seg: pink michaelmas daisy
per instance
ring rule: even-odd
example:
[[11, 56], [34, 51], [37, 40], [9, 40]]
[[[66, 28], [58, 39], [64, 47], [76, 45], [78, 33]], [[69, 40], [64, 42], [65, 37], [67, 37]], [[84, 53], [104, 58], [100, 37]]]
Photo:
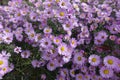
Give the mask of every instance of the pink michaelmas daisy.
[[90, 55], [89, 58], [88, 62], [93, 66], [98, 66], [100, 63], [100, 56], [93, 54], [94, 55]]
[[76, 75], [75, 80], [84, 80], [84, 75], [79, 73], [79, 74]]
[[22, 58], [29, 58], [31, 54], [32, 53], [28, 50], [26, 50], [22, 52], [21, 55]]
[[0, 74], [5, 75], [7, 72], [8, 74], [9, 68], [8, 66], [4, 66], [6, 67], [2, 67], [0, 71]]
[[70, 75], [71, 77], [75, 77], [75, 69], [71, 69], [70, 71]]
[[3, 39], [6, 44], [10, 44], [13, 40], [13, 34], [11, 33], [7, 33], [9, 34], [5, 34], [3, 37]]
[[4, 58], [0, 57], [0, 68], [6, 66], [8, 66], [8, 60]]
[[58, 37], [57, 37], [53, 38], [54, 45], [55, 44], [57, 45], [61, 43], [62, 39]]
[[66, 63], [70, 61], [71, 55], [72, 54], [63, 56], [63, 61]]
[[18, 46], [14, 48], [14, 52], [18, 54], [18, 53], [22, 52], [21, 47], [18, 47]]
[[39, 41], [41, 42], [40, 45], [41, 47], [46, 48], [50, 47], [52, 43], [50, 39], [46, 38], [44, 38]]
[[117, 64], [117, 60], [116, 62], [117, 58], [113, 56], [107, 56], [104, 58], [104, 62], [103, 60], [104, 65], [108, 67], [109, 68], [116, 68]]
[[37, 60], [33, 60], [31, 63], [34, 68], [35, 68], [38, 67], [36, 68], [40, 67], [39, 61]]
[[77, 53], [78, 54], [75, 54], [73, 59], [76, 64], [84, 65], [82, 64], [84, 64], [86, 59], [85, 60], [85, 56], [84, 58], [81, 54]]
[[100, 75], [105, 78], [109, 78], [113, 76], [113, 70], [109, 68], [103, 66], [100, 70]]
[[68, 51], [67, 52], [68, 48], [67, 45], [64, 43], [60, 44], [58, 47], [58, 51], [60, 55], [66, 55]]
[[8, 53], [6, 52], [8, 51], [2, 50], [0, 56], [1, 57], [7, 60], [8, 60], [11, 55], [12, 54]]
[[70, 41], [70, 43], [71, 47], [75, 48], [77, 45], [77, 40], [74, 38], [73, 37]]
[[47, 65], [47, 69], [50, 71], [52, 71], [56, 69], [56, 63], [55, 63], [52, 61], [50, 61]]
[[50, 34], [52, 31], [52, 29], [48, 27], [44, 28], [44, 31], [42, 31], [46, 34]]

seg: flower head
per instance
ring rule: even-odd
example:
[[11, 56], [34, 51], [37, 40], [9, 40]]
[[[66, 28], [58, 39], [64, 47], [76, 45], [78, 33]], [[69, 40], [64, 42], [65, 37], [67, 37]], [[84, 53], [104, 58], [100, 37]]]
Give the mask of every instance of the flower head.
[[100, 75], [105, 78], [109, 78], [113, 76], [113, 70], [103, 66], [104, 67], [100, 68]]
[[100, 63], [100, 56], [93, 54], [94, 55], [90, 55], [89, 58], [89, 63], [93, 66], [98, 66]]

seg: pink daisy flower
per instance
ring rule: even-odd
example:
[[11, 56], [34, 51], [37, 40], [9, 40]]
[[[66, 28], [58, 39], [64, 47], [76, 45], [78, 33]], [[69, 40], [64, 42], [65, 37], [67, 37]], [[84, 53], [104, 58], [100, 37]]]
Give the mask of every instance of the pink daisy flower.
[[102, 66], [104, 67], [100, 68], [100, 75], [105, 78], [109, 78], [113, 76], [113, 70], [109, 68]]
[[84, 58], [81, 54], [77, 53], [78, 54], [75, 54], [73, 59], [74, 61], [74, 63], [82, 65], [84, 64], [86, 59], [85, 60], [85, 56]]
[[117, 58], [113, 56], [106, 56], [103, 61], [104, 65], [108, 67], [109, 68], [116, 68], [117, 64], [117, 60], [116, 62]]
[[94, 55], [90, 55], [89, 58], [88, 62], [93, 66], [98, 66], [100, 63], [100, 56], [93, 54]]
[[0, 68], [6, 66], [8, 66], [8, 60], [2, 57], [0, 57]]
[[22, 52], [21, 47], [18, 47], [18, 46], [14, 48], [14, 52], [18, 54], [18, 53]]
[[29, 58], [31, 54], [32, 53], [28, 50], [26, 50], [22, 52], [21, 55], [22, 58]]
[[3, 39], [6, 44], [10, 44], [13, 40], [13, 34], [11, 33], [7, 33], [9, 34], [5, 34], [3, 37]]
[[65, 43], [61, 43], [58, 47], [58, 53], [61, 55], [66, 55], [68, 51], [68, 48], [66, 44]]
[[50, 61], [47, 65], [47, 69], [50, 71], [52, 71], [56, 69], [56, 64], [52, 61]]
[[48, 34], [52, 33], [52, 29], [48, 27], [44, 28], [44, 31], [43, 32], [47, 34]]
[[70, 43], [71, 47], [75, 48], [77, 45], [77, 40], [74, 38], [73, 37], [70, 41]]
[[76, 75], [75, 80], [84, 80], [84, 75], [79, 73], [79, 74]]

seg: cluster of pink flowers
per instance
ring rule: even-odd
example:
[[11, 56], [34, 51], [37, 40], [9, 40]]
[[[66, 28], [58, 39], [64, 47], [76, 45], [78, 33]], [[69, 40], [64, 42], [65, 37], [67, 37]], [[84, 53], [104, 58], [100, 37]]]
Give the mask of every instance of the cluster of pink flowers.
[[[56, 76], [56, 80], [68, 80], [72, 79], [79, 80], [109, 80], [107, 79], [115, 80], [119, 80], [120, 78], [117, 74], [120, 73], [120, 46], [120, 0], [64, 0], [29, 0], [29, 2], [25, 2], [24, 0], [13, 0], [9, 1], [7, 6], [0, 6], [0, 41], [1, 45], [4, 44], [11, 45], [9, 44], [14, 44], [15, 46], [14, 50], [13, 50], [16, 54], [20, 54], [22, 58], [28, 58], [33, 54], [26, 46], [26, 50], [22, 50], [22, 47], [14, 43], [16, 41], [19, 42], [24, 42], [29, 44], [35, 48], [39, 48], [39, 53], [40, 51], [41, 56], [39, 60], [35, 59], [30, 62], [34, 68], [39, 68], [45, 66], [49, 71], [53, 71], [58, 68], [60, 73]], [[4, 57], [1, 53], [0, 58], [0, 68], [3, 68], [0, 71], [0, 76], [5, 74], [12, 70], [12, 69], [8, 67], [8, 54], [4, 54]], [[66, 67], [65, 64], [72, 64]], [[2, 64], [6, 66], [4, 68]], [[7, 55], [7, 60], [6, 58]], [[46, 79], [45, 75], [44, 76]]]
[[5, 52], [7, 51], [2, 51], [0, 54], [0, 79], [2, 79], [4, 75], [10, 72], [14, 69], [14, 65], [13, 64], [9, 62], [9, 57], [11, 56], [10, 53]]

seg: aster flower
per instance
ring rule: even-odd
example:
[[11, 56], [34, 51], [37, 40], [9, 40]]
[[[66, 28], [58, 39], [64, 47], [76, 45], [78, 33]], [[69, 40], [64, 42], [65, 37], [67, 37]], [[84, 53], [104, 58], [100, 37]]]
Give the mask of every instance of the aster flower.
[[66, 55], [68, 51], [68, 48], [66, 44], [64, 43], [63, 43], [59, 45], [58, 48], [58, 53], [61, 55]]
[[71, 31], [73, 27], [73, 23], [69, 21], [66, 21], [63, 25], [63, 29], [66, 31]]
[[21, 55], [22, 58], [29, 58], [31, 54], [32, 53], [28, 50], [26, 50], [22, 52]]
[[82, 65], [84, 64], [86, 59], [85, 60], [85, 56], [84, 58], [81, 54], [77, 53], [78, 54], [75, 54], [73, 59], [74, 63]]
[[116, 68], [117, 64], [117, 63], [116, 59], [117, 61], [116, 57], [112, 56], [109, 56], [109, 55], [105, 57], [103, 61], [105, 66], [107, 66], [109, 68]]
[[3, 67], [8, 66], [8, 60], [2, 57], [0, 57], [0, 68]]
[[54, 80], [66, 80], [64, 76], [58, 75], [57, 74], [57, 79]]
[[95, 36], [94, 43], [94, 44], [99, 45], [103, 44], [105, 42], [100, 38], [102, 37], [98, 36], [96, 38]]
[[52, 61], [50, 61], [47, 65], [47, 69], [50, 71], [52, 71], [56, 69], [56, 63], [55, 63]]
[[60, 8], [67, 9], [69, 8], [70, 4], [69, 0], [60, 0], [60, 2], [58, 3], [60, 7]]
[[31, 12], [29, 16], [32, 21], [36, 21], [37, 19], [37, 14], [33, 12]]
[[50, 34], [52, 31], [52, 29], [48, 27], [44, 28], [44, 33], [46, 34]]
[[7, 28], [4, 29], [3, 33], [5, 34], [9, 34], [11, 31], [11, 29], [7, 27]]
[[71, 47], [75, 48], [77, 45], [77, 40], [74, 38], [73, 37], [70, 41], [70, 43]]
[[70, 75], [71, 77], [75, 77], [75, 69], [71, 69], [70, 71]]
[[42, 80], [46, 80], [46, 75], [45, 74], [41, 74], [41, 78]]
[[61, 19], [65, 18], [67, 15], [67, 14], [66, 10], [62, 9], [58, 10], [57, 10], [55, 14], [56, 16], [57, 17]]
[[45, 8], [45, 9], [49, 9], [52, 8], [53, 4], [50, 2], [46, 1], [44, 2], [43, 3], [43, 4]]
[[84, 80], [84, 78], [83, 74], [80, 74], [80, 73], [76, 75], [75, 80]]
[[31, 63], [34, 68], [35, 68], [38, 67], [36, 68], [40, 67], [39, 61], [37, 60], [33, 60]]
[[60, 74], [60, 75], [64, 77], [68, 75], [68, 69], [64, 68], [62, 70], [61, 68], [59, 72]]
[[98, 66], [100, 63], [100, 56], [94, 54], [89, 56], [89, 61], [88, 62], [93, 66]]
[[69, 55], [67, 55], [63, 56], [63, 60], [66, 64], [67, 63], [69, 62], [71, 58], [71, 54]]
[[8, 60], [11, 55], [12, 54], [8, 53], [6, 52], [8, 51], [2, 50], [0, 56], [1, 57], [7, 60]]
[[91, 8], [90, 7], [89, 5], [83, 2], [82, 1], [81, 6], [84, 12], [89, 12]]
[[113, 41], [118, 37], [114, 35], [110, 35], [109, 38], [109, 39]]
[[16, 34], [15, 36], [17, 40], [21, 42], [23, 39], [23, 35], [21, 34]]
[[1, 68], [0, 73], [0, 74], [5, 75], [7, 72], [8, 74], [9, 69], [8, 66], [5, 66]]
[[106, 32], [105, 31], [101, 31], [98, 33], [98, 37], [99, 35], [104, 42], [106, 40], [108, 36]]
[[36, 33], [34, 31], [30, 31], [28, 35], [28, 36], [30, 40], [34, 40], [35, 38]]
[[52, 56], [50, 52], [43, 51], [45, 52], [43, 52], [44, 54], [43, 53], [41, 57], [45, 60], [47, 60], [47, 61], [52, 59], [52, 57], [50, 56]]
[[59, 45], [62, 41], [62, 39], [58, 37], [55, 37], [53, 40], [54, 44]]
[[86, 73], [87, 73], [88, 70], [86, 66], [81, 66], [83, 67], [80, 67], [81, 72]]
[[22, 52], [21, 47], [18, 47], [18, 46], [14, 48], [14, 52], [18, 54], [18, 53]]
[[46, 38], [42, 38], [40, 41], [40, 46], [44, 48], [46, 48], [50, 47], [52, 43], [50, 39]]
[[10, 33], [3, 36], [3, 38], [4, 42], [8, 44], [12, 43], [13, 39], [13, 35], [14, 34]]
[[79, 4], [73, 3], [73, 7], [77, 10], [75, 11], [79, 11], [80, 9], [78, 5]]
[[84, 74], [84, 79], [86, 80], [90, 80], [91, 79], [91, 75], [90, 74], [86, 74], [85, 76]]
[[111, 78], [113, 75], [113, 70], [103, 66], [104, 67], [100, 68], [100, 75], [105, 78]]
[[117, 38], [116, 41], [117, 44], [120, 44], [120, 38]]

